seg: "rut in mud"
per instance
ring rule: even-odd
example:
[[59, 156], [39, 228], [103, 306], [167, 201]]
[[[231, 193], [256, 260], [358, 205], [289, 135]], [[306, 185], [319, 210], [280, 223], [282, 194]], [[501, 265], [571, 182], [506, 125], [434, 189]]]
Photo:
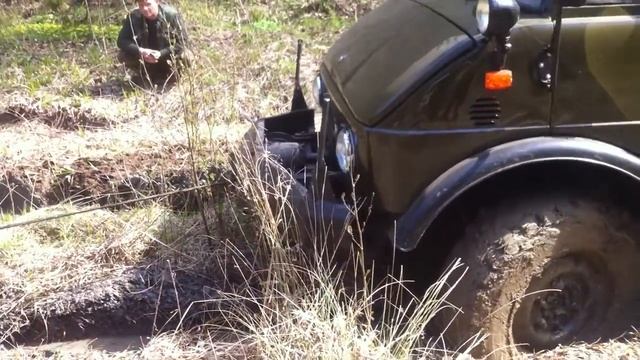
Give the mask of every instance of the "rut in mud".
[[28, 122], [37, 121], [58, 129], [74, 131], [78, 130], [107, 129], [113, 125], [114, 121], [108, 117], [98, 113], [93, 108], [80, 108], [72, 106], [58, 104], [53, 106], [44, 107], [38, 102], [25, 99], [21, 99], [13, 103], [0, 112], [0, 125], [16, 124], [22, 122]]
[[[3, 256], [10, 256], [11, 240], [0, 254], [0, 348], [110, 336], [150, 336], [177, 328], [184, 329], [203, 324], [217, 316], [224, 305], [220, 298], [220, 292], [244, 281], [233, 266], [227, 267], [226, 258], [216, 255], [225, 251], [223, 241], [211, 239], [221, 233], [215, 226], [203, 227], [198, 216], [204, 205], [221, 200], [212, 197], [228, 194], [229, 174], [215, 166], [201, 162], [193, 169], [189, 150], [180, 139], [172, 139], [159, 146], [124, 148], [113, 145], [119, 151], [96, 156], [62, 158], [48, 154], [45, 143], [28, 161], [16, 161], [8, 154], [2, 154], [8, 162], [0, 162], [0, 214], [10, 219], [30, 211], [63, 205], [71, 209], [82, 209], [88, 206], [112, 206], [109, 212], [87, 214], [90, 227], [76, 240], [91, 242], [92, 231], [101, 231], [101, 216], [107, 214], [106, 219], [117, 218], [119, 212], [152, 207], [163, 209], [171, 221], [152, 226], [179, 233], [173, 243], [166, 243], [165, 235], [142, 229], [151, 240], [122, 245], [119, 236], [132, 237], [126, 231], [110, 238], [110, 243], [100, 244], [97, 249], [63, 256], [44, 254], [47, 271], [27, 263], [24, 269]], [[72, 138], [103, 133], [106, 139], [127, 119], [113, 120], [89, 109], [59, 106], [43, 108], [35, 102], [23, 102], [6, 107], [0, 114], [0, 129], [7, 138], [14, 132], [25, 132], [32, 126], [40, 126]], [[68, 279], [39, 294], [30, 293], [28, 281], [14, 280], [32, 271], [34, 276], [49, 276], [48, 272], [64, 272]], [[61, 231], [56, 225], [36, 224], [31, 227], [37, 232], [52, 232], [54, 237]], [[128, 246], [144, 247], [134, 262], [119, 253], [129, 251]], [[214, 211], [207, 209], [212, 223], [221, 223], [218, 206]], [[168, 193], [172, 195], [139, 202], [134, 200]], [[176, 219], [188, 219], [189, 225], [176, 226]], [[2, 230], [3, 236], [12, 237], [12, 230]], [[150, 138], [157, 137], [152, 130], [145, 134]], [[204, 187], [202, 191], [190, 190], [196, 187]], [[19, 143], [11, 150], [18, 151]]]
[[[154, 247], [163, 247], [163, 244], [150, 246], [140, 263], [124, 266], [104, 265], [105, 269], [81, 286], [69, 286], [44, 298], [20, 303], [27, 295], [22, 288], [14, 288], [3, 280], [5, 274], [0, 261], [0, 327], [0, 343], [8, 346], [36, 344], [107, 336], [138, 335], [150, 336], [159, 332], [183, 328], [205, 323], [219, 310], [218, 291], [227, 288], [234, 277], [227, 271], [220, 270], [227, 265], [214, 256], [205, 261], [206, 254], [210, 255], [222, 251], [212, 246], [206, 229], [194, 222], [191, 232], [182, 235], [185, 249], [175, 249], [176, 257], [189, 257], [189, 266], [177, 266], [170, 261], [162, 261], [155, 253]], [[62, 170], [51, 163], [38, 169], [5, 170], [0, 177], [0, 204], [4, 213], [17, 213], [28, 209], [45, 207], [62, 203], [70, 203], [80, 206], [117, 204], [129, 200], [193, 187], [222, 176], [216, 168], [199, 171], [197, 182], [193, 182], [184, 147], [175, 147], [163, 152], [126, 154], [114, 159], [80, 159]], [[194, 190], [171, 195], [166, 198], [132, 203], [126, 207], [160, 206], [174, 212], [176, 217], [198, 218], [199, 203], [203, 198]], [[221, 182], [205, 193], [226, 192]], [[104, 258], [110, 256], [108, 252], [103, 255], [80, 254], [80, 256]], [[171, 228], [173, 224], [161, 224], [163, 228]], [[119, 207], [115, 211], [127, 209]]]
[[[39, 208], [69, 202], [78, 205], [110, 205], [139, 198], [183, 190], [208, 184], [217, 184], [228, 174], [206, 161], [201, 161], [194, 170], [190, 150], [186, 145], [185, 127], [169, 114], [158, 116], [135, 115], [135, 111], [125, 106], [117, 106], [109, 99], [95, 99], [86, 104], [69, 104], [64, 102], [46, 105], [31, 99], [17, 97], [9, 99], [9, 104], [0, 109], [0, 131], [3, 136], [0, 148], [0, 213], [20, 213], [31, 208]], [[175, 210], [198, 210], [199, 202], [194, 191], [185, 191], [162, 200]], [[208, 160], [211, 154], [195, 154], [196, 158]], [[150, 106], [159, 100], [151, 99]]]
[[20, 313], [11, 312], [0, 320], [0, 334], [4, 334], [3, 344], [7, 346], [28, 345], [109, 336], [149, 336], [164, 331], [174, 330], [179, 325], [184, 328], [207, 322], [217, 307], [218, 291], [219, 285], [214, 279], [198, 274], [181, 271], [173, 273], [157, 265], [152, 267], [134, 267], [112, 277], [93, 283], [91, 287], [59, 293], [52, 300], [38, 303], [36, 309], [21, 309]]
[[172, 209], [183, 211], [194, 211], [198, 209], [199, 201], [195, 190], [181, 191], [214, 182], [218, 184], [223, 172], [213, 167], [196, 170], [196, 181], [194, 181], [193, 171], [187, 159], [187, 149], [177, 145], [160, 151], [122, 154], [115, 158], [81, 158], [68, 165], [58, 165], [49, 160], [37, 168], [3, 169], [0, 165], [0, 210], [4, 213], [20, 213], [30, 208], [37, 208], [54, 205], [64, 202], [70, 202], [77, 205], [110, 205], [155, 195], [178, 192], [168, 196], [164, 200]]
[[[228, 253], [227, 242], [220, 239], [240, 236], [223, 227], [217, 228], [218, 214], [209, 213], [212, 235], [203, 227], [197, 212], [175, 211], [158, 204], [149, 205], [163, 210], [163, 216], [153, 215], [150, 225], [142, 225], [138, 232], [129, 234], [129, 225], [93, 245], [82, 245], [75, 253], [47, 254], [54, 245], [42, 244], [42, 249], [36, 249], [19, 256], [20, 260], [0, 259], [0, 341], [0, 348], [110, 336], [149, 336], [178, 329], [187, 329], [213, 321], [228, 304], [219, 291], [233, 292], [247, 284], [244, 274], [247, 270], [238, 265]], [[104, 227], [109, 228], [127, 217], [118, 217], [121, 212], [135, 214], [141, 210], [124, 209], [113, 212], [104, 210], [100, 212], [87, 214], [85, 219], [70, 219], [68, 223], [83, 230], [76, 241], [92, 243], [92, 238], [83, 238]], [[45, 236], [41, 241], [54, 242], [68, 224], [32, 224], [21, 233], [23, 237], [42, 232]], [[242, 253], [243, 259], [251, 259], [251, 251], [235, 243], [233, 249]], [[54, 285], [42, 284], [50, 276], [54, 276]], [[33, 271], [36, 279], [31, 281], [24, 271]], [[186, 200], [180, 197], [176, 202], [182, 203]], [[44, 265], [30, 264], [45, 261]], [[141, 240], [133, 239], [138, 236], [146, 238]], [[54, 238], [47, 240], [47, 233]]]

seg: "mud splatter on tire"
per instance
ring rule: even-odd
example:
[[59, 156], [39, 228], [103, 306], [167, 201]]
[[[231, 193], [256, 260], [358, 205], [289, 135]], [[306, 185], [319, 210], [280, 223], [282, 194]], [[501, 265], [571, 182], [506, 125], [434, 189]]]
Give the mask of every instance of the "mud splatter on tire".
[[480, 214], [469, 226], [463, 238], [457, 244], [450, 259], [460, 258], [470, 268], [450, 300], [462, 310], [447, 333], [451, 345], [460, 344], [479, 332], [489, 336], [478, 350], [478, 355], [491, 354], [496, 357], [511, 357], [554, 347], [554, 342], [568, 344], [577, 341], [594, 342], [613, 338], [631, 330], [640, 320], [633, 302], [640, 293], [640, 286], [631, 275], [640, 264], [640, 229], [631, 215], [619, 208], [591, 199], [549, 192], [535, 197], [512, 199]]

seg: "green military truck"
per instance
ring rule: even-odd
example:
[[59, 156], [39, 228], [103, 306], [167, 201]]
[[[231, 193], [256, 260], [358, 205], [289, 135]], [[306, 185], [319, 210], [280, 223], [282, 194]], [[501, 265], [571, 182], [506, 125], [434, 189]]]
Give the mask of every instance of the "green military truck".
[[[480, 330], [490, 335], [478, 351], [485, 354], [511, 355], [521, 351], [538, 351], [577, 341], [593, 341], [615, 337], [631, 329], [640, 319], [640, 282], [634, 279], [640, 265], [640, 219], [636, 200], [640, 189], [640, 1], [608, 0], [389, 0], [370, 12], [341, 36], [324, 57], [313, 91], [317, 109], [309, 109], [297, 83], [291, 113], [263, 119], [265, 146], [290, 170], [302, 189], [297, 195], [312, 211], [316, 220], [339, 227], [356, 221], [346, 207], [355, 198], [369, 214], [363, 237], [367, 248], [382, 255], [396, 252], [415, 278], [431, 281], [458, 257], [470, 268], [448, 300], [463, 310], [444, 334], [450, 345], [458, 346]], [[323, 116], [319, 132], [314, 129], [314, 114], [318, 109]]]

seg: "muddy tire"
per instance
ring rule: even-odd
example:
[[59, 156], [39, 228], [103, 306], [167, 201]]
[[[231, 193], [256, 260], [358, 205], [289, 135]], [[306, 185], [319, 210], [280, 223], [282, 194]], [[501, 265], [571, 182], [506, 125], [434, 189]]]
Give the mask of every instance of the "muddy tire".
[[640, 265], [640, 228], [637, 221], [628, 212], [605, 202], [564, 194], [550, 194], [507, 201], [478, 215], [468, 227], [463, 237], [456, 245], [449, 260], [461, 259], [469, 269], [449, 300], [462, 310], [445, 333], [450, 345], [460, 345], [478, 333], [488, 336], [475, 351], [476, 355], [491, 355], [495, 358], [512, 358], [525, 352], [540, 351], [553, 348], [557, 345], [580, 341], [593, 342], [618, 336], [639, 323], [640, 315], [636, 304], [640, 291], [640, 282], [636, 281], [635, 275]]

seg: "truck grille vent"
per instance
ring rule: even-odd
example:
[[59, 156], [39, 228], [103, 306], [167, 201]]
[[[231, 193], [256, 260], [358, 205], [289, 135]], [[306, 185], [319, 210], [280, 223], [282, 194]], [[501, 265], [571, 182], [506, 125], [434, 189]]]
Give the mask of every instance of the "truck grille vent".
[[487, 97], [483, 98], [478, 98], [475, 102], [471, 107], [469, 113], [471, 121], [472, 121], [478, 126], [495, 125], [496, 121], [500, 119], [501, 112], [501, 108], [500, 103], [496, 98], [492, 97]]

